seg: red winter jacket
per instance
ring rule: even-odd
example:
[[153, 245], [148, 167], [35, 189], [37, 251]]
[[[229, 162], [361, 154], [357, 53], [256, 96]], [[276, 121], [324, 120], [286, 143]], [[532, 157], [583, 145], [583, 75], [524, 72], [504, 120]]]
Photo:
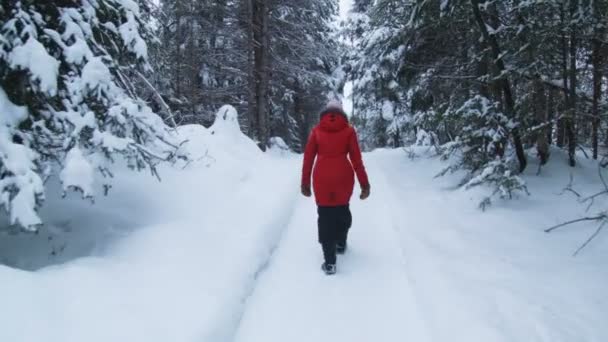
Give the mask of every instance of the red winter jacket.
[[316, 201], [319, 206], [339, 206], [348, 204], [352, 195], [354, 186], [354, 173], [356, 173], [359, 183], [362, 188], [369, 186], [368, 178], [364, 167], [356, 133], [353, 127], [349, 125], [347, 118], [341, 110], [329, 110], [322, 114], [320, 123], [312, 130], [305, 149], [302, 173], [302, 186], [310, 186], [311, 175], [314, 162], [313, 187]]

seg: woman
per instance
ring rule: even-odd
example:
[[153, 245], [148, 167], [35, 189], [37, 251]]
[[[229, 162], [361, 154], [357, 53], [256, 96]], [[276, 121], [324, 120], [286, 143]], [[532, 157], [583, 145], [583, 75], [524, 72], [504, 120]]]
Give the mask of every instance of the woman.
[[346, 251], [347, 243], [347, 236], [352, 220], [349, 204], [353, 191], [355, 173], [362, 189], [360, 197], [363, 201], [370, 196], [370, 184], [363, 163], [355, 129], [350, 125], [340, 102], [334, 100], [329, 102], [325, 109], [321, 112], [319, 124], [312, 130], [305, 149], [302, 172], [301, 191], [305, 197], [311, 197], [311, 175], [314, 163], [314, 170], [312, 183], [318, 210], [318, 237], [323, 250], [324, 258], [322, 269], [326, 274], [334, 274], [336, 270], [336, 253], [342, 254]]

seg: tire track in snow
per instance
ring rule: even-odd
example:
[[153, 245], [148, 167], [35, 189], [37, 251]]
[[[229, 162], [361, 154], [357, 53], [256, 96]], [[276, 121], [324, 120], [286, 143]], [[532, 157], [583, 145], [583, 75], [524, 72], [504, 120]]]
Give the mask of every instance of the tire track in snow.
[[[418, 311], [428, 318], [434, 318], [424, 320], [432, 340], [437, 341], [452, 340], [444, 334], [445, 322], [439, 321], [436, 313], [438, 301], [444, 301], [450, 304], [442, 304], [447, 309], [458, 311], [460, 315], [455, 315], [453, 320], [460, 321], [463, 315], [466, 315], [466, 306], [455, 298], [445, 298], [445, 293], [450, 293], [446, 288], [449, 280], [432, 270], [437, 270], [436, 260], [442, 252], [440, 246], [428, 244], [415, 228], [407, 228], [411, 226], [428, 226], [434, 224], [435, 220], [432, 215], [438, 215], [438, 210], [444, 207], [437, 208], [438, 199], [434, 199], [430, 202], [424, 198], [425, 189], [413, 183], [406, 185], [402, 184], [412, 179], [406, 173], [395, 175], [395, 167], [401, 167], [403, 163], [395, 163], [394, 156], [376, 154], [377, 164], [383, 166], [379, 173], [381, 182], [384, 186], [382, 196], [386, 197], [386, 203], [390, 203], [388, 210], [392, 218], [393, 224], [392, 228], [403, 259], [404, 272], [408, 279], [418, 307]], [[446, 222], [445, 212], [441, 212], [444, 216], [441, 220]], [[410, 198], [408, 194], [412, 192], [416, 193]], [[389, 184], [395, 184], [390, 188]]]
[[244, 290], [240, 297], [242, 303], [238, 311], [234, 313], [234, 320], [225, 341], [229, 342], [233, 341], [243, 318], [249, 307], [249, 303], [250, 299], [254, 294], [263, 275], [269, 268], [284, 237], [289, 229], [298, 201], [298, 192], [288, 202], [276, 211], [284, 214], [267, 225], [269, 226], [282, 227], [276, 230], [275, 235], [272, 240], [272, 242], [264, 252], [265, 256], [261, 263], [259, 263], [257, 268], [251, 274], [249, 283]]
[[[238, 329], [243, 316], [248, 309], [249, 298], [255, 293], [259, 280], [272, 263], [275, 253], [288, 229], [298, 202], [299, 193], [294, 189], [300, 189], [296, 185], [299, 180], [296, 176], [273, 181], [274, 185], [279, 187], [279, 191], [274, 191], [271, 196], [275, 196], [276, 200], [272, 201], [273, 207], [266, 207], [264, 211], [256, 210], [260, 203], [255, 203], [256, 199], [260, 192], [260, 185], [266, 184], [268, 175], [279, 174], [293, 174], [293, 161], [288, 159], [274, 161], [271, 165], [264, 165], [263, 169], [257, 169], [255, 175], [263, 175], [263, 179], [246, 177], [237, 197], [239, 200], [236, 206], [245, 206], [257, 216], [266, 215], [277, 215], [269, 219], [262, 219], [262, 224], [256, 224], [260, 221], [253, 219], [251, 231], [256, 233], [255, 247], [245, 255], [259, 260], [254, 268], [249, 271], [247, 275], [241, 278], [246, 279], [244, 285], [232, 296], [236, 299], [225, 304], [228, 308], [226, 311], [218, 312], [213, 329], [201, 337], [201, 342], [228, 342], [233, 341], [235, 333]], [[248, 211], [238, 213], [240, 215], [248, 215]], [[261, 237], [259, 232], [265, 232]], [[261, 203], [266, 206], [269, 203]]]
[[415, 309], [421, 316], [420, 320], [424, 326], [421, 329], [425, 332], [427, 340], [431, 341], [434, 340], [430, 324], [428, 318], [432, 317], [428, 311], [424, 309], [425, 306], [421, 299], [413, 272], [409, 265], [410, 262], [414, 262], [414, 258], [409, 258], [407, 253], [401, 241], [401, 235], [399, 231], [399, 223], [404, 224], [402, 216], [396, 214], [402, 210], [399, 197], [394, 194], [394, 187], [391, 187], [385, 169], [390, 167], [390, 165], [383, 165], [383, 160], [377, 156], [369, 161], [370, 170], [373, 174], [375, 186], [378, 190], [374, 194], [383, 198], [382, 203], [390, 203], [390, 206], [385, 206], [381, 209], [390, 219], [391, 224], [390, 229], [394, 238], [394, 248], [397, 249], [400, 257], [401, 271], [404, 275], [408, 284], [408, 289], [414, 302]]
[[[420, 306], [432, 320], [427, 321], [434, 340], [439, 341], [451, 340], [456, 336], [463, 340], [480, 341], [511, 341], [520, 340], [508, 329], [502, 328], [504, 321], [503, 316], [495, 305], [497, 296], [505, 294], [493, 291], [492, 296], [484, 296], [488, 288], [479, 287], [479, 281], [483, 280], [483, 276], [475, 282], [465, 281], [468, 272], [475, 274], [484, 269], [481, 260], [474, 260], [465, 268], [452, 268], [463, 263], [468, 256], [458, 252], [474, 247], [463, 238], [462, 229], [458, 229], [462, 224], [462, 213], [457, 212], [443, 196], [430, 186], [429, 180], [423, 180], [421, 174], [397, 173], [397, 170], [408, 170], [408, 165], [386, 158], [383, 162], [387, 167], [383, 167], [386, 184], [396, 184], [387, 194], [393, 207], [392, 212], [398, 225], [394, 226], [410, 274], [415, 274], [417, 279], [413, 279], [412, 287]], [[484, 302], [483, 309], [479, 307], [479, 301]], [[400, 207], [411, 213], [409, 217]]]
[[235, 337], [245, 315], [249, 308], [250, 299], [254, 296], [260, 280], [271, 265], [274, 258], [279, 247], [291, 225], [290, 225], [296, 208], [297, 199], [292, 200], [286, 215], [280, 220], [274, 223], [283, 226], [274, 240], [274, 242], [267, 251], [267, 255], [265, 259], [253, 273], [251, 281], [244, 294], [242, 297], [242, 305], [238, 313], [230, 334], [229, 338], [226, 339], [226, 342], [231, 342], [235, 340]]

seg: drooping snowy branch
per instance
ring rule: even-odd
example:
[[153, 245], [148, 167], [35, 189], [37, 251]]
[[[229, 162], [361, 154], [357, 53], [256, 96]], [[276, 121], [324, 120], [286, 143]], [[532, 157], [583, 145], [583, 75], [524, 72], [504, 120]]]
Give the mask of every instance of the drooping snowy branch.
[[2, 116], [0, 127], [0, 204], [10, 215], [11, 223], [32, 230], [42, 222], [36, 213], [44, 197], [43, 180], [54, 174], [58, 175], [64, 190], [77, 190], [85, 197], [94, 197], [96, 185], [111, 181], [98, 176], [110, 175], [111, 164], [118, 158], [124, 158], [130, 167], [139, 170], [150, 167], [154, 173], [157, 162], [175, 157], [175, 139], [159, 117], [127, 88], [121, 78], [124, 71], [149, 68], [146, 40], [149, 36], [142, 24], [140, 7], [132, 0], [81, 0], [70, 3], [60, 2], [56, 4], [16, 2], [2, 5], [3, 12], [9, 16], [0, 29], [0, 105], [8, 116]]

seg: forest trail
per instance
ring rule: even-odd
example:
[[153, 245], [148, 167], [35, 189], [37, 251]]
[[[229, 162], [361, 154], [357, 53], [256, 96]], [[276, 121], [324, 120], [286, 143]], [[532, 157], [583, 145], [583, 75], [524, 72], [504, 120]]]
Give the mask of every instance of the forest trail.
[[[595, 279], [588, 273], [602, 271], [594, 267], [587, 268], [556, 249], [541, 246], [547, 240], [540, 229], [534, 230], [524, 221], [537, 219], [524, 210], [518, 222], [510, 210], [482, 214], [471, 199], [447, 190], [453, 181], [437, 180], [432, 177], [433, 161], [421, 159], [414, 163], [398, 151], [379, 150], [365, 156], [373, 194], [366, 202], [352, 196], [353, 225], [349, 237], [349, 251], [338, 259], [338, 274], [326, 277], [321, 271], [322, 255], [316, 240], [316, 208], [312, 199], [300, 199], [277, 247], [246, 301], [232, 341], [241, 342], [268, 341], [332, 341], [489, 341], [498, 342], [521, 341], [572, 341], [577, 340], [598, 341], [599, 332], [592, 328], [601, 324], [593, 312], [597, 309], [606, 310], [605, 304], [597, 301], [601, 276]], [[578, 283], [558, 282], [565, 272], [582, 281]], [[567, 295], [585, 287], [590, 295]], [[559, 270], [549, 267], [553, 261], [558, 261]], [[294, 159], [294, 170], [301, 161]], [[569, 313], [566, 307], [575, 309]]]
[[327, 276], [321, 272], [322, 255], [317, 241], [316, 218], [316, 208], [313, 200], [302, 198], [299, 202], [282, 240], [266, 271], [262, 274], [251, 297], [248, 301], [234, 340], [238, 342], [269, 341], [318, 341], [428, 341], [425, 318], [421, 313], [411, 285], [411, 278], [400, 246], [395, 223], [386, 205], [391, 188], [378, 176], [383, 172], [380, 164], [372, 161], [368, 168], [373, 186], [373, 194], [368, 201], [352, 200], [352, 209], [354, 222], [349, 239], [349, 249], [345, 255], [339, 257], [337, 275]]

